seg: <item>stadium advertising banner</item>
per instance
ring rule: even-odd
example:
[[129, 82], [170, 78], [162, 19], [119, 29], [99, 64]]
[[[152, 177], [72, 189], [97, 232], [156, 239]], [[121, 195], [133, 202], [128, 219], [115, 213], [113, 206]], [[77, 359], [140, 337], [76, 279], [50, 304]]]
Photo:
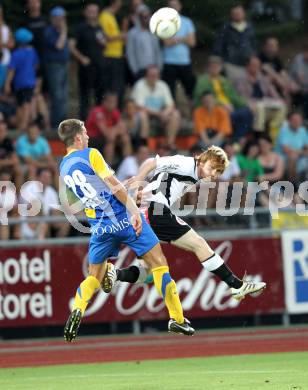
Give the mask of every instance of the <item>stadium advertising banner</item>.
[[[210, 316], [263, 314], [270, 313], [281, 313], [284, 309], [284, 294], [282, 268], [281, 243], [279, 239], [264, 238], [258, 239], [215, 241], [211, 242], [212, 246], [232, 267], [237, 274], [242, 275], [247, 270], [247, 278], [258, 281], [262, 279], [269, 284], [262, 297], [247, 297], [244, 301], [239, 302], [230, 297], [228, 287], [222, 282], [202, 268], [197, 259], [192, 254], [168, 245], [162, 246], [169, 262], [172, 274], [177, 283], [185, 312], [189, 318]], [[1, 251], [0, 260], [0, 327], [6, 327], [40, 325], [63, 325], [67, 319], [75, 291], [87, 272], [87, 245], [69, 245], [38, 248], [5, 249]], [[132, 285], [118, 282], [111, 294], [107, 295], [101, 291], [97, 294], [88, 307], [84, 321], [95, 323], [117, 321], [167, 319], [167, 313], [161, 298], [159, 297], [153, 284]], [[119, 268], [137, 261], [132, 252], [124, 247], [115, 263]]]
[[286, 231], [282, 233], [282, 244], [284, 268], [285, 290], [285, 297], [287, 309], [290, 314], [308, 313], [308, 230], [298, 230], [296, 231]]

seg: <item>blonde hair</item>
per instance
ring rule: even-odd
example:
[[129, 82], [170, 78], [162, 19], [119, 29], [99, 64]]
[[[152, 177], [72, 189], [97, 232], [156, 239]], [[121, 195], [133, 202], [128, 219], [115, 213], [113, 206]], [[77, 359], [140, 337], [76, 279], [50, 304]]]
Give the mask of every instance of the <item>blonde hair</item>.
[[70, 146], [74, 143], [74, 139], [77, 134], [81, 134], [83, 130], [84, 123], [81, 121], [77, 119], [68, 119], [63, 121], [59, 124], [58, 131], [59, 138], [63, 141], [66, 147]]
[[227, 155], [223, 149], [217, 146], [211, 146], [205, 151], [196, 157], [197, 164], [203, 163], [201, 164], [203, 164], [210, 160], [211, 161], [215, 164], [215, 167], [220, 174], [222, 174], [225, 170], [229, 164], [229, 160], [227, 156]]

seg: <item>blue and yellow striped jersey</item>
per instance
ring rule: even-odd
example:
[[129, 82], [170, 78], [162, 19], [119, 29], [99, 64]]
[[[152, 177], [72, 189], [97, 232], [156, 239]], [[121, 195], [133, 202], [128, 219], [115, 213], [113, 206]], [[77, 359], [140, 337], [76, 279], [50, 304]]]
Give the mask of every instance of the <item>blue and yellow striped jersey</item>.
[[103, 217], [109, 217], [117, 215], [125, 211], [125, 206], [113, 195], [103, 179], [114, 174], [99, 151], [94, 148], [88, 148], [81, 150], [73, 150], [64, 157], [60, 165], [60, 175], [66, 185], [80, 200], [83, 203], [85, 212], [90, 221], [94, 219], [99, 219]]

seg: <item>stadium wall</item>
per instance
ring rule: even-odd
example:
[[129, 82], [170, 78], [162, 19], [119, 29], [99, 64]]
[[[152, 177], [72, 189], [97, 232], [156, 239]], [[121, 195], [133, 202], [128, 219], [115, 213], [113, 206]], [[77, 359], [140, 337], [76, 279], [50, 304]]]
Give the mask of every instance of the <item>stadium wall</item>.
[[[306, 261], [299, 249], [307, 252], [303, 244], [308, 240], [307, 233], [298, 230], [289, 240], [284, 241], [283, 252], [281, 237], [237, 239], [211, 241], [211, 245], [232, 267], [237, 274], [242, 275], [247, 269], [249, 279], [266, 281], [268, 285], [261, 299], [250, 297], [240, 303], [230, 298], [227, 286], [208, 273], [203, 269], [194, 255], [166, 244], [163, 248], [169, 262], [172, 274], [177, 283], [185, 312], [189, 318], [208, 318], [216, 316], [233, 316], [273, 314], [284, 313], [286, 308], [290, 309], [299, 295], [303, 305], [297, 312], [308, 312], [305, 291], [306, 285], [303, 276], [297, 286], [298, 278], [292, 279], [293, 272], [288, 267], [288, 274], [284, 274], [283, 269], [293, 257], [292, 247]], [[75, 290], [87, 271], [87, 245], [76, 245], [41, 246], [3, 249], [0, 256], [0, 328], [63, 325], [69, 313]], [[113, 292], [109, 296], [100, 291], [91, 303], [86, 313], [85, 322], [90, 324], [139, 320], [148, 321], [167, 319], [167, 312], [153, 285], [131, 285], [119, 282]], [[118, 267], [137, 262], [132, 252], [124, 246], [116, 263]], [[292, 294], [293, 301], [288, 301], [284, 287], [286, 283], [288, 294], [294, 283], [300, 295]], [[297, 264], [296, 257], [292, 264], [298, 271], [302, 263]], [[301, 271], [306, 275], [306, 268]], [[294, 240], [302, 244], [294, 244]]]

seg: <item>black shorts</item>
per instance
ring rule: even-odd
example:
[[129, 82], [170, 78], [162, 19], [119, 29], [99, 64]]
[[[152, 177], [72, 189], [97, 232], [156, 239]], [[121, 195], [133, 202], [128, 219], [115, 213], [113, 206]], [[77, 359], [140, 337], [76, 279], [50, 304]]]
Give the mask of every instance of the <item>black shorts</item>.
[[157, 215], [153, 213], [154, 206], [152, 202], [146, 213], [146, 218], [159, 240], [167, 242], [174, 241], [180, 238], [192, 229], [187, 223], [180, 218], [171, 213], [170, 209], [164, 206], [162, 211], [162, 215]]
[[25, 103], [30, 103], [32, 99], [34, 92], [34, 88], [26, 88], [18, 90], [15, 92], [18, 106], [20, 106], [24, 104]]

